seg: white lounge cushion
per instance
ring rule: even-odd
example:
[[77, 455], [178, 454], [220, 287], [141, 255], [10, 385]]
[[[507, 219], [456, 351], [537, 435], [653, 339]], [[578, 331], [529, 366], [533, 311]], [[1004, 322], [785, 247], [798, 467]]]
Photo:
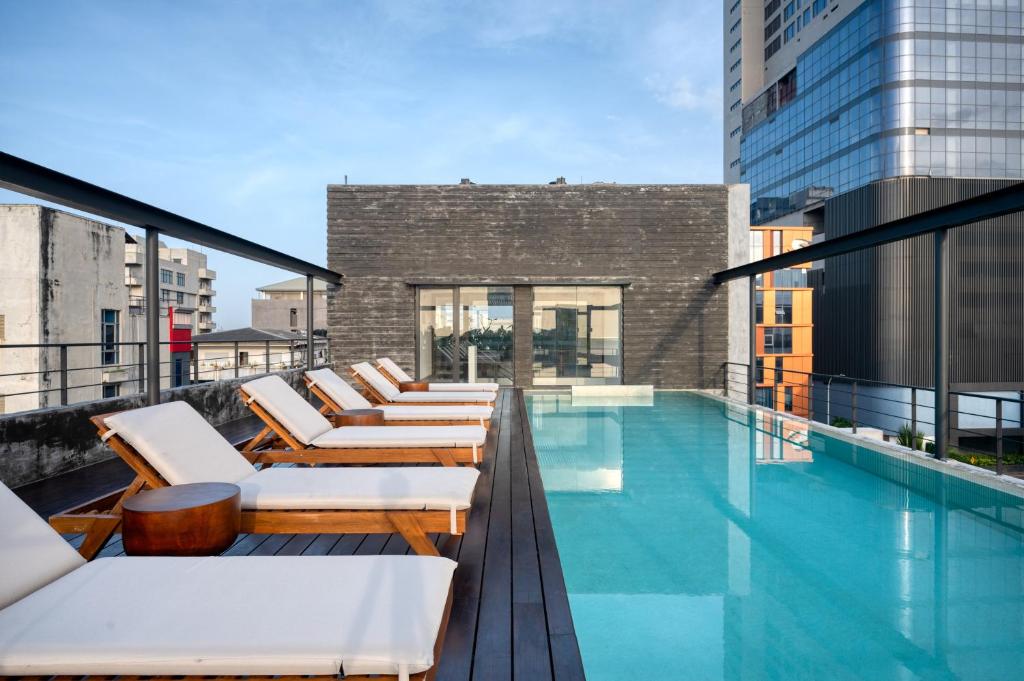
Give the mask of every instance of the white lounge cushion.
[[473, 421], [490, 419], [494, 409], [489, 406], [467, 405], [384, 405], [376, 408], [382, 410], [385, 421], [394, 421], [398, 422], [412, 420], [430, 421], [437, 420], [462, 421], [460, 420]]
[[393, 377], [400, 382], [406, 382], [416, 380], [403, 370], [398, 364], [388, 357], [382, 357], [377, 360], [379, 366], [381, 366]]
[[456, 563], [443, 558], [416, 556], [314, 557], [267, 557], [162, 558], [126, 557], [99, 559], [77, 569], [0, 612], [0, 675], [288, 675], [397, 674], [401, 664], [409, 674], [432, 667], [434, 646]]
[[497, 383], [489, 382], [467, 383], [457, 383], [429, 382], [429, 391], [452, 392], [485, 392], [496, 393], [500, 387]]
[[[84, 558], [79, 554], [38, 515], [9, 489], [0, 482], [0, 576], [0, 608], [4, 608], [51, 582], [85, 564]], [[0, 623], [0, 632], [14, 630], [6, 630]]]
[[362, 378], [377, 392], [386, 400], [391, 401], [397, 396], [401, 394], [399, 389], [386, 378], [374, 367], [365, 361], [351, 366], [352, 370], [356, 372]]
[[403, 393], [399, 393], [391, 398], [392, 402], [398, 403], [407, 402], [430, 402], [439, 403], [452, 402], [456, 403], [465, 402], [493, 402], [496, 394], [485, 392], [448, 392], [426, 391], [411, 391]]
[[332, 400], [343, 409], [363, 409], [372, 407], [371, 403], [330, 368], [324, 368], [305, 372], [306, 376]]
[[269, 375], [245, 383], [241, 386], [244, 391], [279, 422], [297, 439], [304, 444], [309, 444], [318, 436], [330, 430], [333, 426], [321, 413], [301, 396], [278, 375]]
[[465, 509], [470, 506], [479, 471], [468, 467], [424, 467], [356, 468], [288, 468], [276, 467], [265, 469], [240, 482], [242, 507], [246, 509], [279, 510], [304, 509], [403, 509], [436, 510]]
[[252, 474], [256, 470], [240, 453], [197, 412], [185, 402], [175, 401], [123, 412], [107, 417], [104, 423], [130, 444], [172, 485], [201, 482], [223, 482], [234, 483]]
[[311, 444], [319, 448], [435, 448], [483, 446], [486, 438], [486, 430], [478, 425], [473, 426], [348, 426], [333, 429], [315, 439]]

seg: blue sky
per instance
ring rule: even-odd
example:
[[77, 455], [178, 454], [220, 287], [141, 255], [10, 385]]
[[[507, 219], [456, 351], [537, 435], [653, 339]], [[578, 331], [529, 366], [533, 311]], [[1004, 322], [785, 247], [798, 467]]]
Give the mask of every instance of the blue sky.
[[[20, 2], [0, 0], [0, 149], [323, 265], [325, 261], [325, 186], [349, 178], [350, 183], [453, 183], [465, 176], [482, 183], [540, 183], [562, 175], [572, 182], [721, 182], [721, 4], [712, 2], [330, 2], [302, 1], [188, 2]], [[219, 273], [216, 322], [222, 329], [247, 325], [254, 287], [292, 275], [212, 251], [209, 265]], [[26, 199], [0, 190], [0, 203]]]

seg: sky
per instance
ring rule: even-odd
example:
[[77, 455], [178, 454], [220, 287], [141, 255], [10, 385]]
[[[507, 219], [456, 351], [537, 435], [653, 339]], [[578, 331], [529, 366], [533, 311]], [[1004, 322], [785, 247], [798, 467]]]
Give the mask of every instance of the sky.
[[[465, 176], [479, 183], [545, 183], [563, 175], [570, 182], [691, 183], [722, 182], [722, 5], [714, 2], [564, 2], [520, 0], [457, 2], [227, 1], [121, 2], [112, 0], [27, 2], [0, 0], [0, 150], [38, 163], [321, 265], [326, 264], [326, 185], [336, 183], [456, 183]], [[208, 250], [209, 267], [218, 272], [215, 322], [221, 330], [248, 326], [254, 288], [295, 275]], [[0, 203], [36, 201], [0, 189]]]

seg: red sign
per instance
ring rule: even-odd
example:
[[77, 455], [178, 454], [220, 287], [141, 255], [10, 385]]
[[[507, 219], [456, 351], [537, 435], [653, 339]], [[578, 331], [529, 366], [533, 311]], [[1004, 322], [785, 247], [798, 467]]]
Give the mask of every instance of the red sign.
[[177, 353], [182, 352], [187, 353], [191, 351], [192, 345], [191, 341], [192, 335], [192, 331], [191, 326], [184, 328], [175, 328], [174, 321], [174, 308], [169, 306], [168, 309], [168, 317], [170, 348], [170, 353]]

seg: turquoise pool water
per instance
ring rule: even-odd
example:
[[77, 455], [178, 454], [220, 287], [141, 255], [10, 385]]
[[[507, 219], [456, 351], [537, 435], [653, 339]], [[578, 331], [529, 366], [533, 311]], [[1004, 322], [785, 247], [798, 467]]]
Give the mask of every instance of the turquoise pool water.
[[802, 425], [690, 393], [657, 393], [651, 406], [575, 405], [569, 396], [531, 395], [527, 398], [534, 437], [586, 672], [590, 681], [636, 678], [709, 680], [826, 679], [949, 679], [1005, 681], [1024, 678], [1024, 544], [1022, 499], [804, 429]]

